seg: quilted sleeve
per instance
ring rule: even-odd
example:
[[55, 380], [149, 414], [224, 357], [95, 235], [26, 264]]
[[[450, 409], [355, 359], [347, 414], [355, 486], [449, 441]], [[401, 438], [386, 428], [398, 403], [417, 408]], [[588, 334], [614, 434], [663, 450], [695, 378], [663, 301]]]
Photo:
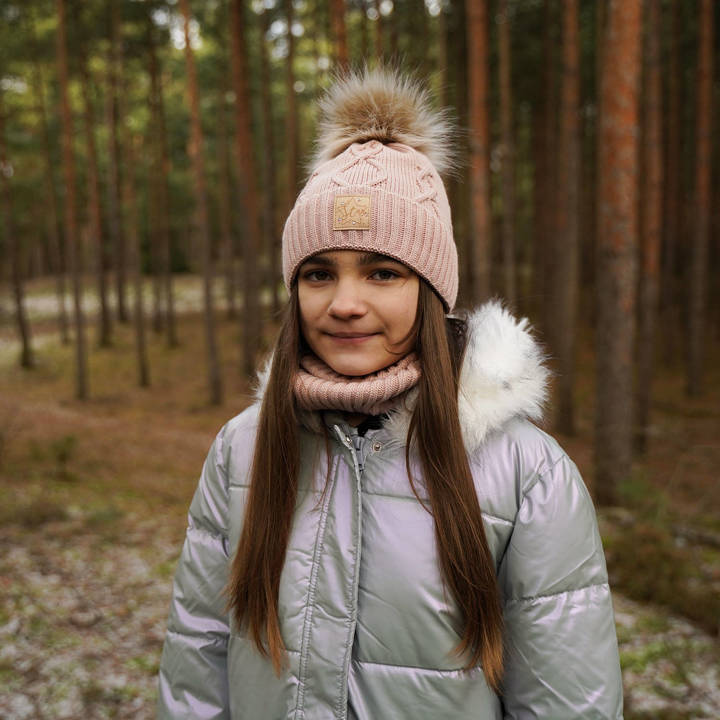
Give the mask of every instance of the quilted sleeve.
[[168, 624], [159, 672], [158, 719], [204, 719], [229, 718], [227, 666], [226, 662], [229, 622], [222, 591], [226, 583], [229, 563], [227, 538], [228, 484], [223, 459], [224, 427], [215, 439], [204, 464], [198, 487], [190, 506], [186, 537], [175, 576]]
[[623, 719], [622, 682], [613, 610], [604, 554], [592, 500], [574, 463], [563, 453], [551, 468], [537, 475], [523, 496], [512, 535], [499, 569], [499, 581], [503, 593], [506, 646], [506, 660], [502, 700], [506, 720], [553, 719]]

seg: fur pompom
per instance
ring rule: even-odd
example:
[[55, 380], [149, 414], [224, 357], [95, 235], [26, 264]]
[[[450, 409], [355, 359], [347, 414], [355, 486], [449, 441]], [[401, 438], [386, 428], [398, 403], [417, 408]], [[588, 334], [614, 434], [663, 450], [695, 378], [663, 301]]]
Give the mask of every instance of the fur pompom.
[[320, 102], [321, 119], [315, 152], [311, 165], [311, 172], [323, 163], [337, 156], [355, 142], [366, 142], [374, 139], [384, 143], [398, 142], [407, 145], [424, 154], [440, 174], [450, 171], [454, 168], [454, 139], [456, 132], [446, 110], [435, 110], [432, 106], [429, 93], [421, 84], [398, 71], [381, 68], [365, 70], [341, 77], [334, 83]]

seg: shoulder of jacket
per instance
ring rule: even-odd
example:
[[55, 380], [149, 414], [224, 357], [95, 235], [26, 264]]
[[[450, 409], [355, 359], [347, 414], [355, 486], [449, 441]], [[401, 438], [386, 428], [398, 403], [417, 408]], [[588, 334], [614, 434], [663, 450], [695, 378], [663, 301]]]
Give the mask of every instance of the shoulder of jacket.
[[526, 418], [517, 417], [508, 421], [500, 428], [490, 432], [483, 443], [469, 457], [473, 474], [477, 476], [479, 483], [487, 483], [489, 477], [496, 478], [497, 501], [504, 507], [508, 516], [512, 515], [511, 507], [517, 509], [538, 484], [545, 485], [562, 469], [562, 476], [570, 477], [574, 465], [565, 451], [554, 438]]

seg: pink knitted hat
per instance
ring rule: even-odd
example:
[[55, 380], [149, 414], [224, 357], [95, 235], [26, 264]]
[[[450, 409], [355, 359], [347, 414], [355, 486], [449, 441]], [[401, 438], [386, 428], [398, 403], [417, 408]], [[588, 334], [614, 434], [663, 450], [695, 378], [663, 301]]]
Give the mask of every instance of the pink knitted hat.
[[443, 300], [447, 311], [454, 307], [458, 286], [458, 262], [447, 195], [439, 173], [450, 168], [452, 129], [444, 113], [432, 110], [427, 92], [420, 86], [397, 73], [382, 69], [366, 71], [337, 81], [321, 104], [323, 119], [312, 171], [286, 222], [282, 237], [284, 282], [289, 290], [300, 265], [311, 255], [328, 250], [348, 249], [379, 252], [401, 261], [427, 280]]

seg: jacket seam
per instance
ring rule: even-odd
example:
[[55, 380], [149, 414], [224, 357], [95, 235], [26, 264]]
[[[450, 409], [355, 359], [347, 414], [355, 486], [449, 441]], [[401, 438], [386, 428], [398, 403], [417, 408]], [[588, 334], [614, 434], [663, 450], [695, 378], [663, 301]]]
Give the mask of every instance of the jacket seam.
[[[414, 496], [396, 495], [388, 493], [370, 492], [363, 490], [363, 495], [377, 497], [385, 497], [403, 500], [412, 500], [417, 502], [417, 498]], [[500, 521], [509, 525], [515, 525], [514, 521], [488, 512], [481, 509], [481, 512], [484, 517], [488, 517]], [[429, 498], [423, 496], [422, 501], [429, 501]]]
[[609, 587], [609, 581], [597, 583], [591, 583], [579, 587], [561, 591], [554, 593], [540, 594], [529, 596], [514, 597], [506, 599], [506, 605], [510, 603], [529, 602], [536, 600], [542, 600], [560, 596], [596, 587]]
[[[355, 657], [354, 662], [361, 665], [372, 665], [380, 667], [388, 667], [400, 669], [415, 670], [437, 673], [462, 673], [465, 668], [454, 668], [448, 669], [432, 668], [420, 666], [402, 665], [399, 664], [360, 660]], [[477, 670], [482, 671], [482, 665], [477, 665], [467, 671], [470, 672]]]
[[306, 601], [300, 652], [297, 699], [293, 717], [297, 720], [301, 718], [304, 707], [304, 697], [307, 674], [307, 668], [312, 621], [315, 605], [315, 598], [319, 568], [319, 559], [323, 550], [326, 525], [330, 501], [335, 486], [339, 460], [335, 458], [335, 470], [332, 475], [332, 485], [328, 490], [323, 504], [314, 548], [310, 579]]
[[[556, 466], [566, 457], [564, 453], [561, 453], [559, 457], [554, 460], [550, 466], [546, 465], [543, 469], [536, 472], [530, 484], [521, 495], [521, 504], [538, 483], [546, 476], [553, 472]], [[519, 513], [519, 506], [518, 511]]]

